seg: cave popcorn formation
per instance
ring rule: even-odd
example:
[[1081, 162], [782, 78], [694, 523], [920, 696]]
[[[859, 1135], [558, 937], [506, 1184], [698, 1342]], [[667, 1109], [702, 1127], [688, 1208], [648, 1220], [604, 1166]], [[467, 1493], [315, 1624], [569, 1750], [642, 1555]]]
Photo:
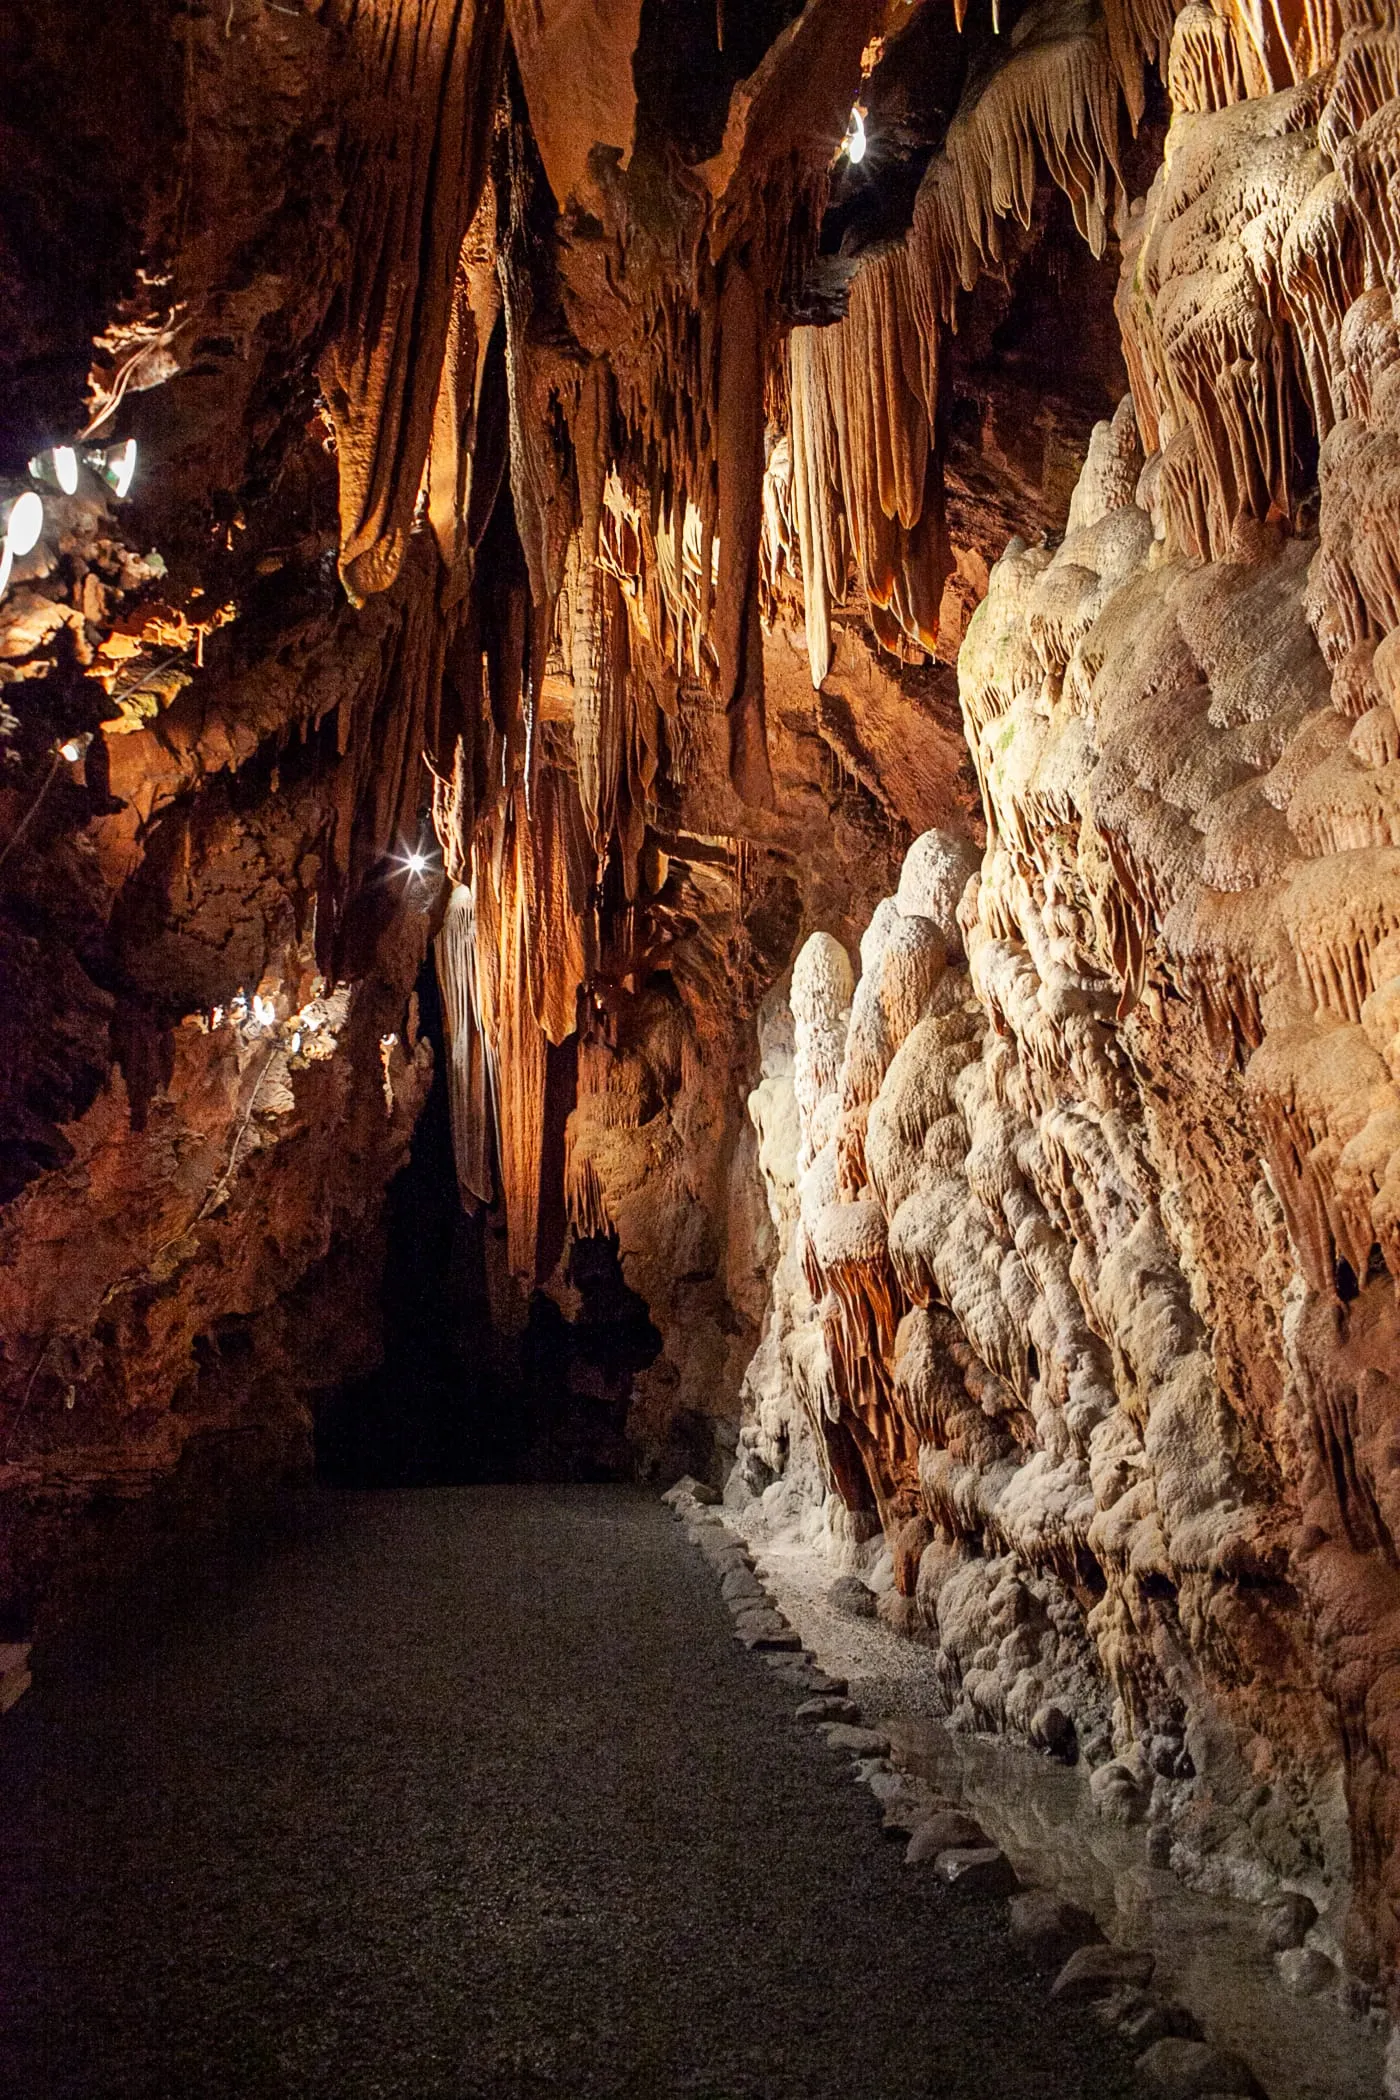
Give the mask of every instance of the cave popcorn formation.
[[[1189, 1881], [1252, 1898], [1303, 1890], [1319, 1909], [1311, 1944], [1341, 1988], [1392, 2010], [1400, 1945], [1400, 1569], [1395, 1455], [1400, 1345], [1400, 38], [1389, 0], [1036, 0], [1000, 9], [814, 0], [662, 33], [645, 6], [325, 0], [318, 7], [170, 15], [150, 137], [113, 143], [121, 236], [92, 264], [72, 159], [24, 133], [13, 180], [85, 260], [68, 307], [5, 257], [7, 456], [0, 612], [4, 1044], [0, 1307], [4, 1594], [26, 1624], [107, 1501], [153, 1499], [211, 1450], [274, 1474], [304, 1454], [317, 1398], [375, 1356], [375, 1224], [428, 1092], [433, 1056], [413, 989], [432, 950], [461, 1202], [499, 1222], [494, 1310], [509, 1327], [537, 1288], [569, 1302], [564, 1243], [610, 1235], [663, 1340], [633, 1397], [634, 1440], [656, 1470], [743, 1408], [733, 1500], [754, 1524], [804, 1531], [853, 1571], [890, 1555], [889, 1624], [934, 1648], [950, 1720], [1083, 1762], [1102, 1812], [1149, 1822], [1158, 1854]], [[39, 106], [76, 3], [50, 0], [22, 60]], [[90, 72], [124, 80], [144, 55], [111, 23]]]

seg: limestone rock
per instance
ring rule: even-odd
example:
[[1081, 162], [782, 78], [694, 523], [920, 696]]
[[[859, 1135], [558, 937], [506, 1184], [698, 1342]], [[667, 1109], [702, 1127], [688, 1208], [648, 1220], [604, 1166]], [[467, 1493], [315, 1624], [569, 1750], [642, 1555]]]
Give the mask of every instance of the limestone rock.
[[1275, 1965], [1284, 1988], [1293, 1996], [1310, 1997], [1319, 1995], [1335, 1987], [1338, 1980], [1338, 1973], [1334, 1963], [1318, 1950], [1298, 1945], [1277, 1953]]
[[941, 1851], [936, 1858], [933, 1868], [939, 1880], [962, 1894], [993, 1897], [1009, 1895], [1017, 1886], [1015, 1873], [1005, 1856], [997, 1847], [983, 1846], [972, 1848], [951, 1848]]
[[1025, 1948], [1034, 1961], [1045, 1966], [1062, 1966], [1072, 1951], [1080, 1946], [1100, 1940], [1102, 1936], [1096, 1922], [1090, 1914], [1048, 1890], [1025, 1889], [1012, 1898], [1009, 1914], [1010, 1937]]
[[906, 1864], [917, 1865], [936, 1860], [943, 1852], [954, 1849], [967, 1850], [985, 1848], [988, 1843], [985, 1833], [974, 1819], [956, 1810], [941, 1810], [928, 1815], [914, 1827], [905, 1855]]
[[805, 1701], [796, 1709], [796, 1718], [813, 1721], [826, 1721], [858, 1726], [861, 1720], [861, 1710], [855, 1702], [839, 1694], [825, 1694]]
[[1269, 1952], [1278, 1953], [1301, 1946], [1307, 1934], [1317, 1919], [1316, 1905], [1306, 1896], [1298, 1892], [1288, 1892], [1267, 1906], [1262, 1919], [1264, 1943]]
[[1152, 1954], [1144, 1950], [1131, 1950], [1104, 1944], [1090, 1944], [1078, 1948], [1065, 1963], [1052, 1986], [1051, 1995], [1076, 2003], [1105, 1998], [1115, 1991], [1127, 1987], [1143, 1989], [1150, 1983], [1155, 1964]]
[[876, 1615], [877, 1599], [865, 1583], [855, 1576], [839, 1578], [827, 1591], [828, 1601], [837, 1609], [848, 1616], [871, 1619]]
[[661, 1496], [661, 1500], [678, 1511], [687, 1504], [708, 1505], [717, 1503], [720, 1498], [718, 1493], [711, 1485], [686, 1474]]
[[889, 1738], [878, 1730], [842, 1723], [834, 1723], [824, 1727], [823, 1732], [830, 1747], [841, 1754], [853, 1757], [866, 1757], [883, 1758], [888, 1756], [890, 1748]]
[[1137, 2061], [1138, 2076], [1145, 2092], [1165, 2100], [1213, 2100], [1222, 2095], [1260, 2096], [1261, 2089], [1246, 2064], [1239, 2057], [1216, 2050], [1204, 2042], [1182, 2037], [1166, 2037], [1154, 2043]]

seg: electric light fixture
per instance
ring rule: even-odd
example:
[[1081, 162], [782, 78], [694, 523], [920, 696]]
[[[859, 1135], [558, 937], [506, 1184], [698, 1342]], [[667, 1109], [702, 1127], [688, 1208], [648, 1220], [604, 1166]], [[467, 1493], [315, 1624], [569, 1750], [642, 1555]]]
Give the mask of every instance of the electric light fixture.
[[4, 526], [6, 547], [14, 560], [24, 559], [36, 547], [42, 534], [45, 516], [43, 500], [35, 490], [25, 490], [0, 509], [0, 521]]
[[23, 558], [33, 551], [41, 536], [44, 523], [44, 509], [42, 499], [34, 490], [27, 490], [7, 503], [0, 505], [0, 528], [3, 532], [3, 540], [0, 544], [0, 597], [8, 587], [15, 561]]
[[76, 494], [79, 483], [79, 458], [74, 446], [64, 444], [43, 452], [30, 459], [27, 471], [33, 480], [58, 489], [62, 493], [69, 496]]
[[129, 494], [136, 471], [138, 450], [136, 438], [129, 439], [86, 454], [87, 462], [112, 490], [118, 500], [123, 500]]
[[397, 851], [389, 856], [392, 867], [413, 883], [421, 883], [429, 881], [440, 872], [439, 864], [431, 846], [420, 843], [410, 847], [401, 843]]

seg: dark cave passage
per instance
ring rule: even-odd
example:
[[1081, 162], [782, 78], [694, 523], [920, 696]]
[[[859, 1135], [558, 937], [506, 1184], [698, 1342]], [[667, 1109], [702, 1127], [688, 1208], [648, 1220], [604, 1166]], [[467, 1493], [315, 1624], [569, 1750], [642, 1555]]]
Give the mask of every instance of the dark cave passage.
[[637, 1471], [637, 1456], [625, 1433], [633, 1380], [658, 1355], [662, 1341], [643, 1300], [624, 1280], [615, 1234], [571, 1240], [562, 1262], [565, 1286], [576, 1306], [572, 1318], [542, 1289], [523, 1296], [505, 1273], [505, 1226], [498, 1209], [463, 1212], [455, 1181], [440, 998], [431, 962], [417, 981], [420, 1025], [434, 1047], [434, 1077], [405, 1166], [389, 1186], [384, 1215], [385, 1255], [380, 1301], [384, 1355], [377, 1369], [344, 1385], [318, 1409], [315, 1430], [317, 1479], [326, 1487], [395, 1488], [497, 1482], [627, 1480]]

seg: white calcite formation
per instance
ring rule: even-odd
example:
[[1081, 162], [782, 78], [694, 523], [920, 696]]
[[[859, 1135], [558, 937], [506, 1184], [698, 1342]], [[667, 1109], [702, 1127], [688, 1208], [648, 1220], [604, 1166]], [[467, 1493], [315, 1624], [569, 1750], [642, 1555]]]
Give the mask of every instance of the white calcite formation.
[[886, 1619], [937, 1650], [951, 1720], [1084, 1760], [1102, 1813], [1151, 1820], [1157, 1854], [1198, 1884], [1251, 1896], [1299, 1888], [1319, 1904], [1316, 1947], [1365, 1978], [1394, 1965], [1400, 1895], [1399, 1517], [1394, 1440], [1400, 1393], [1400, 262], [1400, 47], [1380, 15], [1349, 18], [1333, 63], [1285, 83], [1244, 79], [1220, 15], [1196, 5], [1178, 18], [1170, 75], [1176, 107], [1162, 174], [1130, 218], [1118, 304], [1133, 392], [1095, 433], [1059, 546], [1009, 544], [960, 649], [959, 698], [988, 824], [985, 858], [936, 833], [917, 840], [864, 939], [854, 991], [824, 935], [810, 939], [793, 972], [796, 1063], [768, 1075], [751, 1105], [782, 1248], [764, 1340], [749, 1372], [746, 1444], [792, 1479], [769, 1489], [768, 1520], [804, 1522], [849, 1570], [891, 1553]]

